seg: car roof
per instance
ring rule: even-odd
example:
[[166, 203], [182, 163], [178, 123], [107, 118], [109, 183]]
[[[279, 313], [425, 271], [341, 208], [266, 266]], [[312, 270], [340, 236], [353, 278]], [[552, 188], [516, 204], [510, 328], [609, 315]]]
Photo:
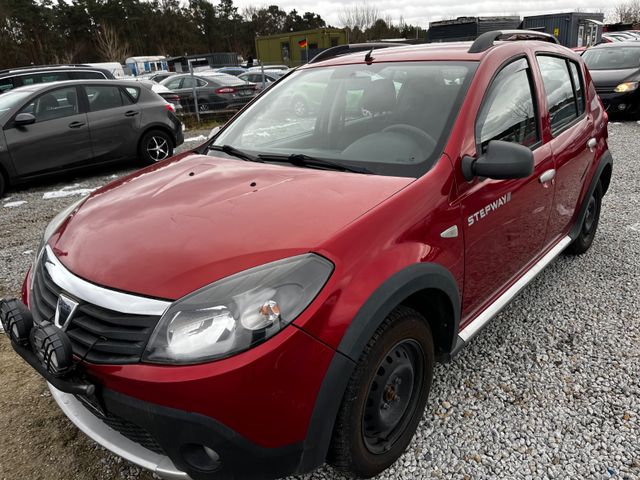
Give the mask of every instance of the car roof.
[[137, 80], [104, 79], [103, 79], [84, 79], [80, 80], [70, 80], [51, 82], [38, 83], [26, 86], [23, 86], [12, 89], [7, 92], [8, 93], [12, 92], [25, 91], [37, 92], [60, 86], [85, 85], [114, 85], [126, 87], [140, 87], [141, 82]]
[[[478, 53], [469, 53], [469, 51], [474, 42], [448, 42], [412, 45], [404, 45], [373, 49], [372, 57], [374, 62], [401, 62], [424, 61], [479, 61], [485, 56], [494, 52], [502, 52], [506, 55], [516, 54], [523, 51], [523, 44], [535, 46], [536, 50], [576, 55], [571, 50], [558, 44], [537, 40], [508, 40], [506, 41], [497, 41], [490, 47]], [[354, 53], [348, 53], [301, 66], [299, 69], [305, 69], [320, 66], [343, 65], [357, 63], [364, 63], [368, 51], [358, 51]]]
[[43, 72], [50, 72], [64, 70], [90, 70], [94, 71], [107, 72], [105, 68], [82, 64], [71, 64], [67, 65], [54, 65], [32, 66], [18, 67], [0, 70], [0, 77], [4, 77], [9, 76]]
[[630, 47], [634, 48], [640, 48], [640, 41], [623, 41], [625, 42], [606, 43], [602, 43], [589, 48], [591, 49], [614, 48]]

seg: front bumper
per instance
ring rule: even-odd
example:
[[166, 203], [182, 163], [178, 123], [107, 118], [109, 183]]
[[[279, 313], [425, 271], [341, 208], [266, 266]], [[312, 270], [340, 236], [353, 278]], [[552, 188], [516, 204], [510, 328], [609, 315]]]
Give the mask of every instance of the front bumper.
[[190, 480], [188, 474], [177, 469], [168, 457], [151, 451], [132, 441], [118, 432], [109, 427], [97, 417], [89, 411], [87, 407], [72, 394], [65, 393], [48, 384], [52, 397], [68, 418], [83, 432], [93, 440], [114, 453], [133, 463], [151, 471], [163, 479], [172, 480]]
[[618, 93], [611, 91], [606, 92], [602, 91], [598, 92], [608, 114], [629, 114], [638, 113], [640, 110], [640, 88], [633, 91], [622, 93]]

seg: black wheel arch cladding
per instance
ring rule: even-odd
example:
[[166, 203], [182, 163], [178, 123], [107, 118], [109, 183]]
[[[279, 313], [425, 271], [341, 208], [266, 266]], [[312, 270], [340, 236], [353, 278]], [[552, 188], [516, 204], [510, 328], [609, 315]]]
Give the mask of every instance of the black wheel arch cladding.
[[613, 163], [613, 158], [609, 150], [607, 150], [602, 155], [599, 161], [598, 165], [589, 185], [589, 187], [583, 199], [574, 224], [570, 231], [569, 235], [572, 240], [575, 240], [579, 235], [587, 212], [589, 201], [595, 190], [598, 184], [601, 180], [603, 181], [602, 190], [603, 195], [605, 194], [608, 188], [612, 173]]
[[387, 316], [406, 299], [423, 290], [434, 289], [443, 292], [450, 301], [453, 313], [452, 323], [446, 328], [449, 333], [445, 341], [447, 353], [452, 351], [457, 339], [461, 310], [461, 301], [456, 281], [452, 274], [443, 266], [433, 263], [411, 265], [388, 278], [369, 298], [362, 306], [347, 329], [327, 370], [316, 400], [303, 448], [303, 453], [298, 472], [308, 472], [323, 464], [329, 449], [335, 419], [348, 383], [357, 362], [368, 341]]

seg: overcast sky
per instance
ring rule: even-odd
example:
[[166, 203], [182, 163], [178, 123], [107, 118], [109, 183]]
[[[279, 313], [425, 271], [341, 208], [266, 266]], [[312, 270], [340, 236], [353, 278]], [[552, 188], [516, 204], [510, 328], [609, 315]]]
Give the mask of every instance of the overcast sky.
[[[507, 15], [515, 14], [522, 16], [526, 15], [547, 13], [559, 11], [571, 11], [578, 8], [582, 11], [603, 11], [624, 0], [512, 0], [508, 1], [494, 0], [486, 0], [477, 2], [462, 0], [367, 0], [367, 4], [376, 5], [384, 18], [388, 13], [395, 22], [402, 16], [406, 22], [426, 28], [429, 22], [463, 16]], [[241, 9], [248, 5], [262, 5], [276, 4], [288, 12], [294, 8], [299, 12], [312, 11], [320, 14], [326, 22], [335, 26], [340, 26], [340, 14], [347, 5], [363, 4], [360, 0], [348, 0], [344, 1], [330, 0], [318, 0], [310, 2], [302, 2], [294, 0], [274, 0], [270, 1], [250, 0], [234, 0], [234, 4]]]

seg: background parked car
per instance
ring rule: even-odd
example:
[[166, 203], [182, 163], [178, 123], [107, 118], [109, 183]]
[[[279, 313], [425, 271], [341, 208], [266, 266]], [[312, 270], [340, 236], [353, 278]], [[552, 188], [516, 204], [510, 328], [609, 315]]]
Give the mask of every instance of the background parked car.
[[32, 66], [0, 70], [0, 94], [8, 91], [14, 88], [41, 83], [79, 79], [114, 79], [115, 77], [109, 70], [82, 64], [75, 65], [55, 65], [34, 67]]
[[199, 110], [203, 112], [215, 110], [230, 109], [238, 109], [250, 101], [257, 93], [255, 85], [249, 84], [234, 76], [215, 72], [202, 72], [198, 75], [183, 74], [173, 76], [160, 83], [180, 96], [181, 104], [190, 111], [194, 111], [193, 88], [195, 84]]
[[584, 52], [582, 56], [591, 74], [596, 90], [609, 113], [619, 113], [636, 114], [640, 113], [640, 91], [639, 87], [640, 81], [640, 42], [620, 42], [601, 44], [591, 48]]
[[0, 125], [5, 136], [0, 136], [0, 195], [7, 186], [48, 174], [136, 158], [146, 165], [171, 157], [174, 147], [183, 142], [182, 124], [168, 104], [159, 96], [135, 81], [95, 80], [83, 80], [40, 84], [18, 88], [0, 96]]
[[260, 71], [247, 71], [239, 75], [238, 74], [238, 78], [246, 82], [255, 84], [258, 91], [262, 91], [263, 89], [267, 88], [273, 83], [286, 74], [288, 72], [281, 70], [264, 70], [264, 74]]
[[158, 71], [158, 72], [140, 75], [137, 76], [136, 79], [147, 80], [152, 81], [158, 83], [167, 78], [171, 76], [177, 74], [174, 72], [162, 71]]
[[153, 81], [149, 80], [140, 80], [139, 77], [135, 77], [137, 81], [144, 86], [154, 92], [160, 96], [166, 101], [171, 104], [178, 113], [182, 108], [179, 95], [162, 85]]
[[[286, 65], [264, 65], [265, 70], [279, 70], [288, 71], [290, 68]], [[248, 69], [250, 71], [260, 70], [263, 68], [260, 66], [255, 66]]]
[[216, 72], [230, 74], [228, 75], [238, 76], [246, 72], [247, 71], [245, 68], [241, 67], [223, 67], [215, 70]]

